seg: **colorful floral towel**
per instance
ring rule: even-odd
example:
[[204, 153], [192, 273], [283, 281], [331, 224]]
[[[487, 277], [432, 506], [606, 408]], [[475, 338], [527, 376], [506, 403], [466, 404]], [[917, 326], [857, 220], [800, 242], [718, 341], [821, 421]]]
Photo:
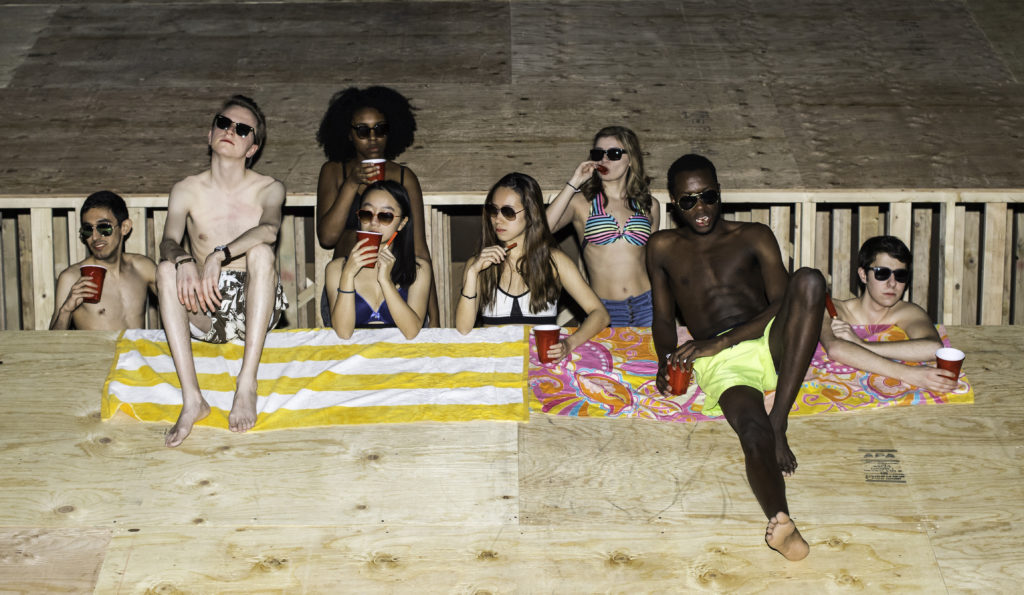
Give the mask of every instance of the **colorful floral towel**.
[[[608, 328], [575, 351], [571, 361], [556, 365], [542, 365], [537, 360], [531, 337], [530, 387], [532, 391], [531, 408], [551, 414], [590, 417], [636, 417], [666, 421], [691, 422], [722, 418], [703, 416], [702, 411], [704, 395], [694, 382], [688, 392], [677, 397], [664, 397], [655, 388], [656, 356], [649, 327]], [[810, 368], [791, 412], [793, 416], [893, 406], [952, 403], [972, 403], [974, 394], [966, 375], [962, 374], [957, 389], [953, 393], [937, 395], [892, 379], [842, 366], [829, 359], [819, 344]], [[905, 333], [897, 327], [885, 326], [854, 327], [860, 337], [874, 341], [888, 341], [906, 339]], [[678, 329], [679, 343], [691, 338], [685, 326]], [[945, 328], [938, 326], [944, 344], [949, 344]], [[766, 394], [766, 405], [770, 408], [774, 393]]]

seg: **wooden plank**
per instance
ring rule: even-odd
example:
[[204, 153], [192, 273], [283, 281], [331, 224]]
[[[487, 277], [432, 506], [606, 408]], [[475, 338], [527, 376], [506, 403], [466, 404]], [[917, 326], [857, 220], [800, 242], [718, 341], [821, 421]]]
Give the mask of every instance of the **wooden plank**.
[[827, 210], [820, 210], [816, 212], [815, 233], [815, 253], [813, 266], [818, 269], [824, 274], [829, 287], [833, 286], [830, 263], [831, 245], [830, 246], [831, 212]]
[[94, 590], [112, 534], [112, 529], [83, 527], [51, 529], [33, 528], [0, 528], [0, 582], [5, 593], [90, 593]]
[[765, 225], [769, 225], [770, 221], [770, 208], [752, 208], [750, 212], [751, 212], [751, 221], [754, 222], [761, 223]]
[[81, 240], [79, 234], [81, 226], [79, 211], [75, 209], [68, 210], [67, 227], [69, 240], [69, 258], [72, 263], [83, 261], [86, 256], [87, 250], [86, 245]]
[[971, 209], [965, 209], [962, 221], [963, 241], [963, 280], [961, 286], [962, 306], [962, 324], [978, 324], [978, 313], [979, 293], [978, 286], [980, 273], [982, 249], [981, 242], [981, 216], [978, 211]]
[[[452, 259], [451, 232], [451, 216], [442, 210], [434, 216], [440, 220], [440, 236], [443, 249], [439, 257], [441, 261], [443, 275], [436, 288], [440, 295], [452, 295], [453, 282], [451, 266]], [[452, 299], [447, 299], [442, 307], [439, 303], [439, 308], [441, 320], [441, 327], [454, 326], [454, 316]]]
[[153, 236], [155, 239], [157, 258], [153, 259], [159, 262], [159, 247], [163, 237], [165, 225], [166, 225], [167, 213], [166, 209], [153, 210]]
[[1006, 325], [1011, 323], [1011, 317], [1013, 304], [1012, 300], [1013, 296], [1013, 260], [1014, 248], [1012, 243], [1014, 235], [1013, 236], [1014, 214], [1009, 210], [1005, 218], [1004, 237], [1005, 244], [1003, 271], [1002, 303], [1001, 308], [1002, 313], [1000, 324]]
[[878, 205], [863, 205], [858, 208], [858, 235], [855, 243], [858, 248], [868, 239], [872, 237], [884, 234], [884, 223], [880, 215], [880, 211]]
[[146, 209], [141, 207], [129, 207], [129, 218], [132, 222], [133, 228], [125, 244], [126, 251], [138, 254], [146, 254], [147, 242], [146, 233], [147, 229], [146, 222]]
[[851, 256], [852, 210], [848, 208], [835, 208], [832, 214], [832, 261], [831, 265], [832, 273], [832, 295], [839, 299], [846, 299], [854, 295], [855, 284], [851, 275], [853, 254]]
[[789, 204], [782, 206], [770, 206], [770, 223], [769, 225], [779, 244], [782, 255], [782, 262], [788, 271], [793, 271], [793, 266], [792, 258], [794, 258], [793, 245], [791, 239], [791, 231], [792, 227], [791, 218], [791, 208]]
[[1009, 237], [1014, 237], [1014, 260], [1013, 264], [1014, 274], [1013, 304], [1012, 313], [1012, 323], [1018, 325], [1024, 325], [1024, 211], [1015, 211], [1014, 216], [1016, 227], [1016, 233]]
[[980, 324], [1000, 325], [1003, 320], [1004, 273], [1007, 250], [1006, 237], [1007, 205], [1003, 203], [986, 203], [984, 207], [984, 227], [983, 246], [978, 246], [983, 250], [980, 299], [981, 305]]
[[33, 328], [37, 330], [46, 330], [49, 326], [49, 322], [53, 312], [54, 304], [55, 274], [54, 269], [53, 246], [52, 210], [48, 208], [30, 208], [33, 311]]
[[321, 302], [324, 296], [325, 274], [325, 269], [327, 265], [333, 258], [333, 250], [325, 249], [320, 246], [319, 242], [314, 241], [314, 246], [315, 262], [314, 266], [316, 290], [315, 291], [317, 312], [316, 313], [316, 320], [319, 321], [319, 325], [323, 327], [323, 321], [320, 317], [321, 309]]
[[0, 212], [0, 249], [2, 253], [3, 313], [3, 330], [20, 330], [22, 326], [20, 293], [21, 289], [21, 282], [19, 270], [19, 254], [18, 219], [14, 216], [3, 216]]
[[896, 237], [908, 244], [908, 247], [912, 242], [912, 229], [913, 225], [912, 212], [912, 203], [906, 202], [890, 203], [889, 208], [887, 224], [888, 224], [888, 234]]
[[294, 215], [286, 214], [283, 218], [279, 233], [277, 249], [280, 278], [288, 303], [286, 314], [286, 324], [279, 328], [298, 328], [297, 320], [298, 314], [297, 265], [295, 255], [295, 247], [296, 241]]
[[813, 266], [816, 237], [816, 205], [812, 202], [803, 202], [793, 205], [798, 214], [796, 227], [794, 231], [794, 240], [799, 246], [799, 259], [794, 264], [794, 268], [806, 266]]
[[69, 247], [72, 242], [78, 242], [79, 240], [77, 233], [69, 236], [69, 229], [67, 213], [59, 213], [55, 211], [51, 222], [52, 246], [54, 263], [53, 267], [57, 275], [68, 267], [74, 261], [70, 261]]
[[943, 246], [945, 282], [943, 286], [943, 322], [947, 325], [960, 324], [963, 319], [961, 307], [962, 301], [962, 289], [964, 269], [964, 234], [962, 224], [965, 210], [963, 206], [959, 206], [954, 203], [946, 202], [941, 205], [941, 214], [944, 232], [939, 244]]
[[[913, 209], [913, 228], [910, 247], [913, 255], [911, 288], [909, 293], [912, 301], [925, 310], [929, 310], [929, 294], [932, 275], [932, 270], [941, 270], [938, 259], [934, 265], [930, 261], [932, 231], [932, 210], [927, 207]], [[929, 312], [935, 317], [938, 312]]]
[[32, 276], [33, 272], [33, 264], [31, 252], [31, 219], [29, 213], [18, 213], [17, 221], [18, 247], [17, 251], [19, 262], [19, 282], [22, 329], [31, 330], [35, 328], [35, 318]]
[[294, 233], [295, 241], [294, 245], [296, 269], [296, 301], [297, 317], [294, 325], [299, 328], [309, 328], [316, 325], [316, 319], [309, 302], [315, 298], [313, 291], [307, 291], [307, 287], [314, 284], [309, 278], [307, 255], [307, 240], [311, 237], [306, 234], [307, 224], [311, 218], [307, 215], [300, 212], [294, 216]]

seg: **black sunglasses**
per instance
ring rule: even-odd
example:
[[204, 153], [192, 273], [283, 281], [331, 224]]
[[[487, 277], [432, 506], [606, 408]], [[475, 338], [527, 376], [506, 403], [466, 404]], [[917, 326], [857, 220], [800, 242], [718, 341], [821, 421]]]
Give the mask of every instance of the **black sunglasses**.
[[371, 127], [366, 124], [358, 124], [350, 125], [359, 139], [367, 139], [370, 137], [371, 131], [379, 138], [388, 136], [389, 130], [389, 125], [385, 122], [379, 122]]
[[214, 126], [222, 130], [228, 130], [234, 125], [235, 132], [238, 136], [243, 138], [254, 132], [254, 128], [252, 126], [239, 122], [234, 122], [229, 118], [221, 114], [218, 114], [213, 121]]
[[909, 269], [905, 268], [897, 269], [894, 270], [887, 267], [870, 267], [869, 270], [873, 271], [876, 281], [885, 281], [889, 279], [890, 275], [893, 275], [897, 283], [907, 283], [909, 279]]
[[719, 189], [708, 189], [701, 192], [695, 193], [683, 194], [672, 199], [678, 208], [685, 211], [694, 208], [699, 200], [708, 206], [713, 205], [719, 202], [721, 197]]
[[95, 229], [91, 224], [83, 223], [79, 232], [79, 234], [82, 240], [88, 240], [93, 234], [94, 229], [99, 232], [101, 236], [107, 237], [112, 235], [114, 228], [112, 223], [100, 223], [96, 224]]
[[368, 225], [373, 220], [375, 216], [380, 224], [385, 226], [391, 224], [395, 217], [394, 213], [383, 211], [377, 212], [376, 214], [369, 210], [365, 209], [361, 209], [356, 213], [361, 224]]
[[492, 204], [488, 203], [485, 206], [485, 210], [489, 217], [494, 218], [500, 213], [505, 220], [510, 221], [514, 221], [519, 213], [525, 210], [525, 207], [517, 211], [509, 206], [503, 206], [499, 208]]
[[590, 161], [601, 161], [606, 154], [610, 161], [616, 161], [621, 160], [622, 156], [628, 152], [620, 148], [611, 148], [606, 150], [604, 149], [594, 148], [590, 150]]

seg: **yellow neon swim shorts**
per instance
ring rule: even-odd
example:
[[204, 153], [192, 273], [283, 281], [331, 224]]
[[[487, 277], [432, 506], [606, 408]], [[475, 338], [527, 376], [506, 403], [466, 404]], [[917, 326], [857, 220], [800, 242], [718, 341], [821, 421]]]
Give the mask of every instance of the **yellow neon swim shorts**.
[[702, 412], [706, 416], [723, 415], [718, 401], [725, 390], [735, 386], [749, 386], [763, 392], [776, 389], [778, 379], [769, 345], [769, 333], [775, 318], [771, 318], [761, 337], [739, 343], [712, 356], [702, 357], [695, 360], [693, 368], [698, 386], [706, 394]]

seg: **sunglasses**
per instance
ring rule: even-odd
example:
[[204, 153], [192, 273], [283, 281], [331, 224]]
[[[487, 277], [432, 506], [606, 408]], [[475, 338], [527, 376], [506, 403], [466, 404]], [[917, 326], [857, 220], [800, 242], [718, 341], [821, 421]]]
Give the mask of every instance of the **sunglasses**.
[[590, 161], [601, 161], [606, 154], [610, 161], [616, 161], [621, 160], [622, 156], [628, 152], [620, 148], [601, 149], [595, 148], [590, 150]]
[[371, 131], [379, 138], [388, 136], [389, 130], [389, 125], [385, 122], [379, 122], [372, 127], [365, 124], [359, 124], [351, 125], [351, 128], [359, 139], [367, 139], [370, 137]]
[[485, 210], [489, 217], [494, 218], [500, 213], [502, 217], [508, 221], [514, 221], [519, 213], [525, 210], [525, 207], [517, 211], [509, 206], [503, 206], [499, 208], [492, 204], [485, 204]]
[[362, 209], [357, 212], [357, 216], [361, 224], [366, 225], [370, 224], [375, 216], [380, 225], [389, 225], [395, 220], [395, 214], [390, 212], [382, 211], [377, 212], [376, 214], [369, 210], [365, 209]]
[[713, 205], [719, 202], [721, 197], [719, 189], [708, 189], [701, 192], [695, 193], [683, 194], [672, 199], [678, 208], [685, 211], [694, 208], [699, 200], [708, 206]]
[[874, 272], [874, 276], [877, 281], [885, 281], [889, 279], [890, 275], [893, 275], [897, 283], [907, 283], [909, 279], [909, 269], [905, 268], [897, 269], [894, 270], [887, 267], [871, 267], [868, 269]]
[[99, 232], [101, 236], [108, 237], [112, 235], [114, 230], [113, 224], [109, 223], [98, 223], [95, 227], [86, 223], [82, 223], [79, 234], [82, 240], [88, 240], [93, 234], [94, 229]]
[[255, 131], [252, 126], [239, 122], [235, 122], [223, 115], [219, 114], [213, 120], [214, 126], [222, 130], [228, 130], [234, 125], [235, 133], [240, 137], [244, 138]]

